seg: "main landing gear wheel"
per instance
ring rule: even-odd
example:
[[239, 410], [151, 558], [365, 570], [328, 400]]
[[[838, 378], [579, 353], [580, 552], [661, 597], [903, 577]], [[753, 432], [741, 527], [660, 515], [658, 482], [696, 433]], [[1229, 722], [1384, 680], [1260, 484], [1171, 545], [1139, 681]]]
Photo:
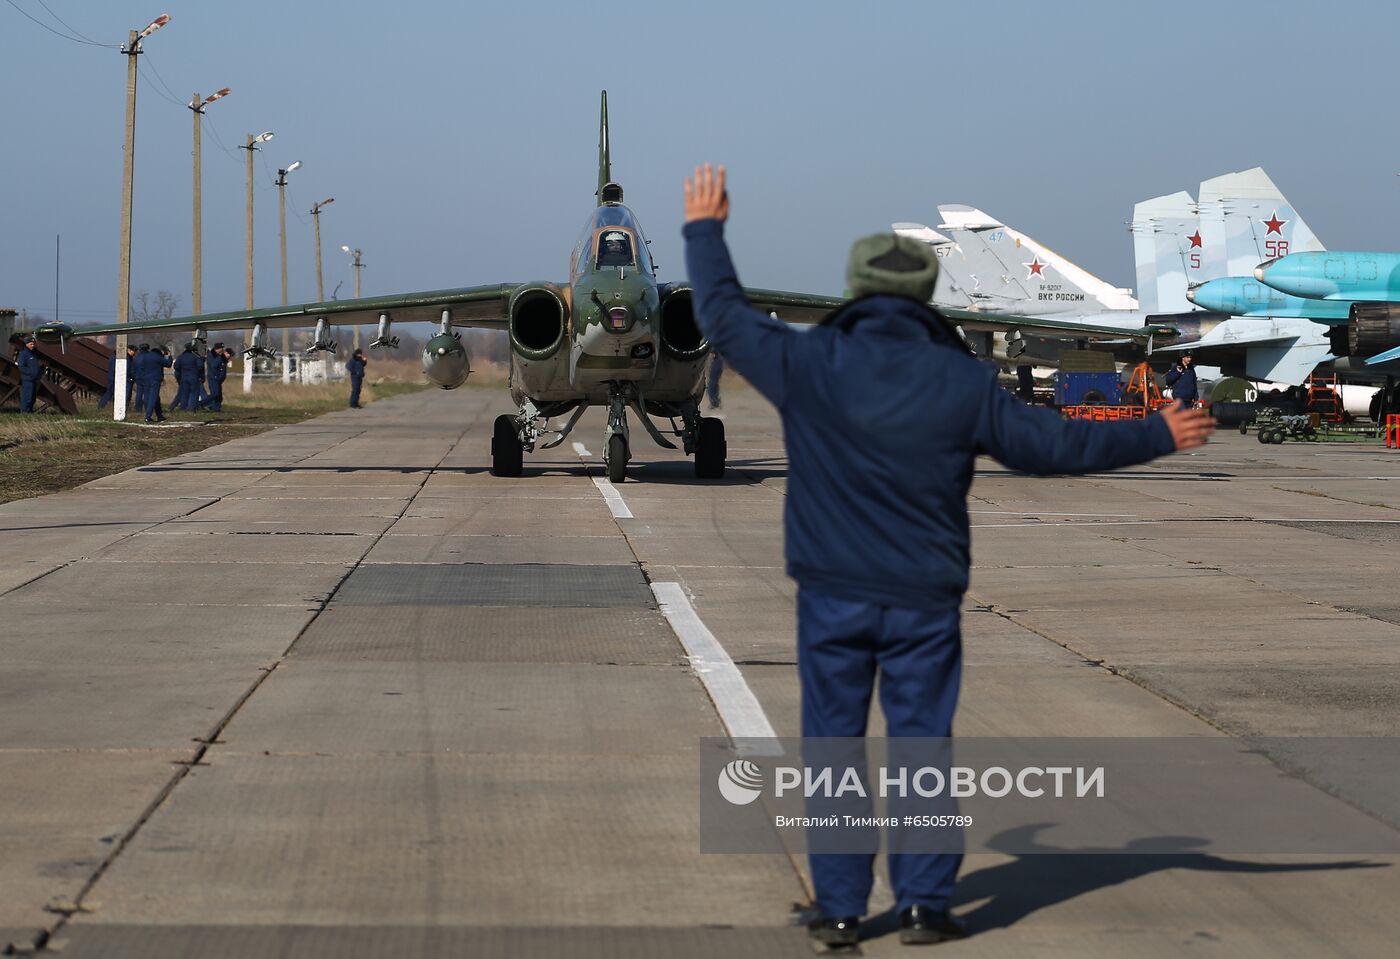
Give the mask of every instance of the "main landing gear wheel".
[[512, 416], [503, 414], [496, 418], [491, 446], [492, 458], [491, 474], [504, 477], [520, 477], [523, 471], [523, 447]]
[[700, 420], [696, 439], [695, 462], [695, 474], [698, 479], [720, 479], [724, 476], [727, 453], [724, 422], [714, 417], [705, 417]]
[[615, 433], [608, 438], [606, 453], [606, 463], [608, 479], [613, 483], [619, 483], [625, 481], [628, 456], [627, 440], [623, 435]]

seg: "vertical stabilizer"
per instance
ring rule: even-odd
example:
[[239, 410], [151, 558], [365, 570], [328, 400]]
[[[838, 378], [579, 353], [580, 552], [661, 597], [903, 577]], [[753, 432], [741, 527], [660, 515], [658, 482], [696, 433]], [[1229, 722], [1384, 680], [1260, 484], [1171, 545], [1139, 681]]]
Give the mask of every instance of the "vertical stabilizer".
[[1149, 314], [1184, 313], [1194, 309], [1185, 296], [1190, 284], [1202, 282], [1213, 277], [1204, 275], [1206, 266], [1198, 226], [1199, 220], [1194, 199], [1185, 191], [1141, 201], [1135, 205], [1131, 224], [1140, 308]]
[[922, 224], [907, 222], [891, 224], [895, 233], [930, 245], [939, 259], [940, 268], [935, 285], [932, 301], [935, 305], [967, 309], [975, 305], [967, 290], [976, 286], [976, 277], [970, 277], [962, 268], [962, 255], [950, 238]]
[[1199, 196], [1203, 238], [1209, 243], [1220, 245], [1225, 259], [1225, 276], [1251, 276], [1255, 267], [1265, 260], [1295, 252], [1320, 251], [1326, 249], [1261, 167], [1223, 175], [1202, 182]]
[[1139, 309], [1129, 290], [1120, 289], [1090, 273], [1037, 241], [975, 208], [949, 205], [938, 207], [944, 221], [939, 228], [948, 232], [959, 247], [969, 251], [975, 246], [974, 237], [998, 261], [1008, 284], [1013, 282], [1024, 290], [1022, 311], [1038, 315]]
[[599, 137], [599, 166], [597, 195], [600, 206], [604, 201], [604, 187], [611, 182], [607, 98], [606, 89], [601, 94], [600, 132]]

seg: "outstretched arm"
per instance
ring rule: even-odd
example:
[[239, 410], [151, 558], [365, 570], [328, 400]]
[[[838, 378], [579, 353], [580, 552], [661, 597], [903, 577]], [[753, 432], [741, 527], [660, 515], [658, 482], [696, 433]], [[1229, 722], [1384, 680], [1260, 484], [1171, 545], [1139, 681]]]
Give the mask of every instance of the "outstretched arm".
[[1035, 474], [1074, 474], [1113, 469], [1146, 462], [1177, 450], [1193, 449], [1203, 445], [1214, 431], [1215, 421], [1203, 410], [1187, 409], [1178, 403], [1146, 419], [1106, 423], [1062, 419], [1050, 410], [1029, 407], [993, 383], [979, 426], [977, 440], [979, 448], [1012, 469]]
[[693, 291], [696, 320], [701, 331], [726, 360], [775, 405], [781, 405], [785, 394], [786, 343], [796, 334], [783, 323], [754, 308], [745, 297], [723, 237], [723, 225], [728, 216], [729, 202], [725, 185], [725, 168], [716, 171], [709, 164], [696, 168], [694, 177], [685, 179], [685, 228], [687, 272]]

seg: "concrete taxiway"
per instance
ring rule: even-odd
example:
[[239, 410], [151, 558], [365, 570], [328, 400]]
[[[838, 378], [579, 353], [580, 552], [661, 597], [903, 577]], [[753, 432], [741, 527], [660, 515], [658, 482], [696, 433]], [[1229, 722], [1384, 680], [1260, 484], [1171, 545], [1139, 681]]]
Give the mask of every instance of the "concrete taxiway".
[[[639, 442], [631, 480], [614, 488], [599, 482], [598, 424], [587, 417], [571, 444], [529, 458], [523, 479], [489, 476], [489, 426], [507, 401], [499, 389], [402, 396], [108, 477], [71, 492], [0, 506], [0, 947], [61, 946], [67, 956], [424, 955], [809, 956], [790, 909], [809, 897], [800, 858], [700, 854], [696, 776], [699, 740], [727, 728], [653, 588], [670, 582], [732, 661], [764, 720], [780, 735], [797, 734], [793, 586], [782, 572], [781, 518], [786, 467], [777, 418], [753, 393], [735, 389], [725, 401], [732, 472], [723, 483], [695, 482], [688, 462]], [[1400, 603], [1393, 586], [1400, 527], [1400, 454], [1369, 447], [1268, 446], [1228, 433], [1206, 450], [1113, 475], [1035, 480], [984, 463], [973, 488], [974, 576], [964, 615], [967, 664], [958, 733], [997, 736], [1400, 735]], [[950, 956], [1385, 956], [1400, 942], [1400, 861], [1392, 857], [978, 856], [967, 859], [958, 903], [977, 935], [937, 951]], [[1308, 782], [1309, 801], [1400, 823], [1392, 794], [1325, 768]], [[866, 955], [904, 954], [892, 935], [868, 941]]]

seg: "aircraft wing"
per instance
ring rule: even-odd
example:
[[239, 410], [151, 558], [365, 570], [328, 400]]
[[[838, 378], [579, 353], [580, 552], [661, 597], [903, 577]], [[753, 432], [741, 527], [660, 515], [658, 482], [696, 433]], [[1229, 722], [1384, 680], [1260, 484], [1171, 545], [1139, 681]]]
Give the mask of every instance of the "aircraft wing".
[[[1177, 332], [1170, 326], [1147, 326], [1134, 328], [1070, 321], [999, 314], [995, 315], [938, 306], [938, 312], [966, 331], [1012, 332], [1019, 331], [1025, 334], [1070, 339], [1113, 340], [1145, 344], [1151, 336], [1169, 336]], [[752, 305], [767, 312], [776, 313], [779, 319], [797, 323], [817, 323], [847, 302], [845, 298], [760, 289], [745, 288], [744, 293]]]
[[70, 336], [93, 336], [119, 333], [162, 332], [200, 329], [205, 331], [248, 329], [259, 323], [267, 329], [276, 329], [314, 326], [319, 318], [324, 318], [332, 325], [374, 325], [382, 314], [387, 314], [393, 322], [439, 322], [443, 310], [450, 310], [453, 326], [506, 329], [510, 299], [519, 284], [510, 283], [306, 304], [250, 310], [203, 314], [152, 321], [142, 321], [74, 329], [58, 323], [37, 327], [34, 334], [44, 340], [55, 340]]
[[744, 288], [744, 294], [753, 306], [766, 312], [776, 313], [780, 320], [797, 323], [818, 323], [829, 314], [847, 302], [846, 298], [751, 288]]
[[1147, 325], [1140, 327], [1124, 327], [1038, 317], [1029, 317], [1001, 314], [991, 314], [952, 308], [940, 307], [939, 312], [966, 331], [1002, 333], [1016, 331], [1026, 334], [1054, 338], [1075, 339], [1113, 340], [1146, 344], [1153, 337], [1171, 336], [1177, 331], [1171, 326]]

